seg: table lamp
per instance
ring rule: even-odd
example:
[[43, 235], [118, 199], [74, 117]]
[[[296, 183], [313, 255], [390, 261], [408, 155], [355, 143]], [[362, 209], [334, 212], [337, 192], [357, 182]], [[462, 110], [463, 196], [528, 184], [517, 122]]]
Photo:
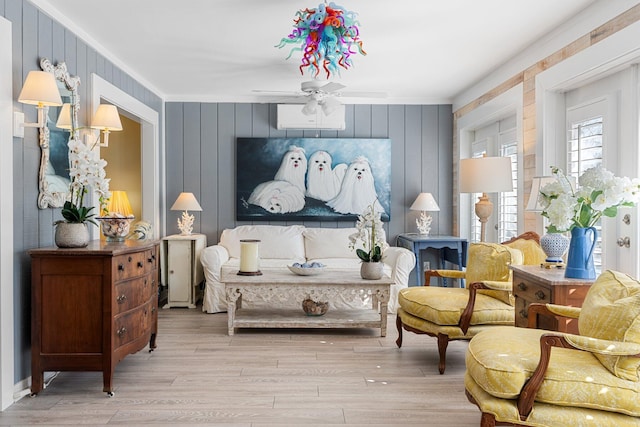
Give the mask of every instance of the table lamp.
[[420, 217], [416, 219], [416, 224], [420, 235], [428, 236], [431, 227], [432, 217], [426, 213], [429, 211], [433, 212], [436, 211], [440, 211], [439, 207], [431, 193], [420, 193], [410, 208], [412, 210], [416, 210], [421, 211]]
[[475, 205], [475, 212], [481, 224], [480, 242], [484, 242], [486, 234], [486, 224], [493, 211], [493, 204], [488, 197], [486, 193], [501, 192], [509, 192], [513, 190], [513, 181], [511, 163], [511, 159], [507, 157], [481, 157], [477, 158], [460, 159], [460, 193], [482, 193]]
[[183, 211], [181, 218], [178, 218], [178, 227], [181, 231], [181, 235], [192, 235], [194, 216], [189, 214], [188, 211], [202, 211], [202, 209], [192, 192], [182, 192], [169, 210], [174, 210]]

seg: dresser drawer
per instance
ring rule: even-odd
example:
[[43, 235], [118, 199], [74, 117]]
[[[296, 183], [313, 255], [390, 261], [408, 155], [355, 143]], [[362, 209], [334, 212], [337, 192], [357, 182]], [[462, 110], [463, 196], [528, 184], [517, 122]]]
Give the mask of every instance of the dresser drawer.
[[121, 282], [115, 286], [114, 301], [114, 314], [122, 313], [139, 306], [149, 300], [153, 294], [156, 281], [152, 274], [147, 274], [146, 276]]
[[151, 310], [151, 304], [147, 303], [136, 310], [116, 318], [114, 325], [115, 327], [113, 331], [114, 347], [116, 348], [126, 344], [150, 332]]
[[550, 289], [525, 280], [518, 280], [514, 277], [514, 283], [513, 287], [515, 297], [525, 299], [530, 303], [549, 303], [552, 301], [552, 297]]
[[119, 281], [140, 276], [151, 271], [146, 266], [151, 264], [148, 260], [150, 254], [149, 250], [144, 252], [132, 253], [118, 256], [114, 258], [113, 268], [115, 269], [114, 274], [115, 281]]

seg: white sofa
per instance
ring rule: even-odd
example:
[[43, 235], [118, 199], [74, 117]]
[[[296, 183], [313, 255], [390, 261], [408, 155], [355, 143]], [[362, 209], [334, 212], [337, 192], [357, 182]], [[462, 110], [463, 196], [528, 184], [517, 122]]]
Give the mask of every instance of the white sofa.
[[[205, 248], [202, 252], [201, 257], [206, 283], [204, 292], [203, 311], [209, 313], [225, 312], [227, 308], [224, 286], [219, 280], [222, 265], [239, 266], [240, 239], [259, 239], [260, 268], [279, 267], [285, 268], [295, 262], [321, 262], [329, 268], [348, 269], [360, 269], [360, 261], [355, 252], [349, 248], [348, 236], [356, 232], [356, 228], [311, 228], [300, 225], [281, 226], [271, 225], [245, 225], [230, 229], [225, 229], [218, 244]], [[383, 259], [385, 272], [396, 282], [391, 287], [389, 306], [389, 312], [395, 313], [397, 306], [397, 297], [399, 290], [408, 286], [409, 275], [415, 264], [415, 255], [405, 248], [390, 247], [385, 250]], [[370, 307], [371, 301], [359, 298], [352, 300], [330, 301], [330, 306], [339, 307]], [[254, 302], [243, 299], [243, 307], [249, 307], [260, 302]], [[301, 302], [291, 301], [297, 307]]]

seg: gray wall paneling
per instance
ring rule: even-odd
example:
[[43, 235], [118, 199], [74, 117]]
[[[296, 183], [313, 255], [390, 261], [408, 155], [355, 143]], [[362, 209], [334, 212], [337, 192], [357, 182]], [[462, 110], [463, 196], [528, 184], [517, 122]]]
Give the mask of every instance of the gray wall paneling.
[[[54, 64], [65, 61], [71, 74], [80, 76], [81, 82], [79, 90], [81, 100], [80, 123], [86, 123], [89, 116], [90, 74], [95, 73], [160, 113], [162, 112], [162, 99], [120, 70], [64, 27], [41, 12], [32, 4], [25, 0], [0, 0], [0, 14], [12, 22], [13, 94], [16, 100], [28, 71], [39, 70], [39, 59], [47, 56]], [[40, 158], [37, 129], [27, 128], [24, 139], [13, 138], [14, 190], [14, 268], [15, 380], [20, 381], [30, 376], [30, 292], [31, 283], [30, 270], [30, 260], [26, 252], [32, 248], [53, 245], [53, 222], [61, 218], [60, 209], [49, 209], [41, 210], [37, 208], [38, 186], [37, 180]], [[30, 106], [26, 107], [16, 101], [14, 105], [14, 111], [24, 111], [27, 122], [37, 121], [36, 109]], [[164, 131], [160, 122], [160, 136]]]
[[[432, 229], [434, 234], [450, 234], [452, 175], [451, 171], [452, 117], [450, 105], [346, 105], [346, 127], [344, 131], [276, 130], [276, 106], [272, 104], [227, 104], [205, 103], [200, 104], [172, 102], [166, 104], [167, 159], [166, 163], [168, 208], [181, 191], [194, 191], [203, 209], [198, 226], [194, 226], [195, 231], [206, 234], [210, 245], [217, 243], [223, 229], [246, 223], [235, 220], [235, 142], [237, 137], [295, 137], [392, 138], [392, 195], [391, 221], [386, 225], [389, 241], [392, 245], [398, 233], [415, 232], [415, 219], [419, 213], [408, 210], [410, 205], [421, 190], [433, 193], [442, 211], [435, 213]], [[304, 225], [323, 227], [351, 227], [354, 223], [349, 221], [304, 221]], [[177, 214], [168, 211], [167, 234], [177, 233]], [[195, 182], [196, 169], [199, 174], [199, 184]], [[273, 221], [272, 224], [289, 224], [283, 221]]]

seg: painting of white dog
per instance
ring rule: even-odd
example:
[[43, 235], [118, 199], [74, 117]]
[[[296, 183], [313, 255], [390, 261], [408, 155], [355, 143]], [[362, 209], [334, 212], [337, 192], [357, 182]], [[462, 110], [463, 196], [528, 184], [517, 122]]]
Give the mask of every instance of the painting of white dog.
[[332, 157], [327, 151], [319, 150], [312, 154], [308, 162], [307, 181], [307, 187], [306, 196], [314, 198], [323, 201], [327, 201], [335, 197], [340, 190], [341, 184], [347, 168], [347, 164], [343, 163], [338, 164], [332, 170]]

